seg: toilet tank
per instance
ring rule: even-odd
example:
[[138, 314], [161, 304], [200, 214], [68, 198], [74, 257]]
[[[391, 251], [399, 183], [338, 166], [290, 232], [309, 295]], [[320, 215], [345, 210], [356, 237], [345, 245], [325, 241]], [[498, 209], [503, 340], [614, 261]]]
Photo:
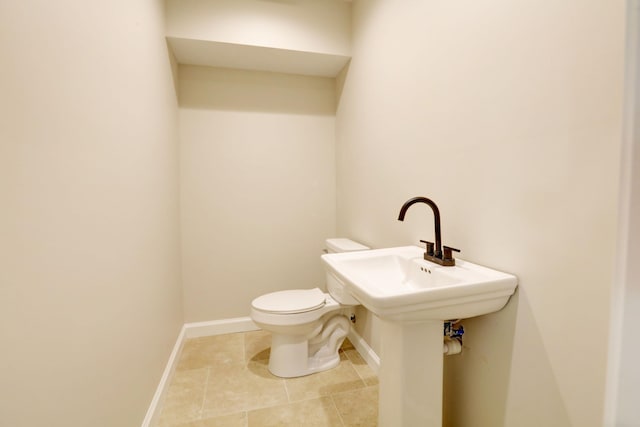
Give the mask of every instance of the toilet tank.
[[[326, 280], [327, 290], [332, 297], [339, 303], [345, 305], [358, 305], [360, 304], [346, 289], [343, 283], [331, 273], [327, 272], [326, 275]], [[331, 253], [350, 252], [370, 249], [370, 248], [352, 240], [345, 238], [332, 238], [326, 240], [325, 244], [326, 252]]]
[[326, 251], [329, 253], [337, 253], [364, 250], [370, 249], [370, 248], [352, 240], [345, 238], [329, 238], [331, 239], [326, 239], [325, 244]]

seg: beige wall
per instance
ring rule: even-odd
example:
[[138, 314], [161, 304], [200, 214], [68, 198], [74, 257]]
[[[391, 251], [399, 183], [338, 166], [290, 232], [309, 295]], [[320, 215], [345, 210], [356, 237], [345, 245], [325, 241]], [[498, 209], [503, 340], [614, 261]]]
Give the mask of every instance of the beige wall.
[[264, 293], [287, 289], [324, 286], [324, 274], [319, 260], [325, 239], [335, 234], [335, 149], [334, 145], [335, 99], [333, 79], [180, 65], [179, 75], [180, 103], [181, 213], [184, 302], [185, 320], [189, 322], [248, 316], [252, 299]]
[[163, 4], [157, 1], [57, 2], [32, 0], [20, 2], [0, 1], [0, 47], [1, 55], [0, 100], [0, 368], [0, 426], [137, 426], [142, 422], [182, 322], [178, 245], [177, 109], [164, 37]]
[[[411, 196], [426, 195], [438, 203], [442, 216], [443, 243], [463, 249], [459, 257], [516, 274], [521, 282], [518, 293], [502, 312], [466, 321], [465, 349], [463, 355], [446, 359], [445, 419], [448, 425], [459, 427], [599, 426], [602, 419], [610, 297], [614, 260], [619, 168], [624, 32], [624, 1], [511, 2], [495, 0], [468, 2], [399, 2], [388, 0], [354, 2], [353, 59], [345, 76], [337, 114], [337, 231], [374, 247], [410, 244], [433, 236], [433, 218], [426, 207], [414, 206], [403, 223], [395, 221], [401, 204]], [[357, 326], [374, 347], [378, 347], [376, 320], [362, 312]]]

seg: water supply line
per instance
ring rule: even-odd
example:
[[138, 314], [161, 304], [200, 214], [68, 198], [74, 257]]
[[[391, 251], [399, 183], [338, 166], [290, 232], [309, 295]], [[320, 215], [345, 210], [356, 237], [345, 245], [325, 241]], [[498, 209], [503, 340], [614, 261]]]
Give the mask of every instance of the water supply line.
[[464, 334], [464, 327], [460, 325], [456, 327], [460, 321], [460, 319], [444, 322], [444, 332], [443, 355], [452, 355], [461, 353], [462, 349], [462, 337]]

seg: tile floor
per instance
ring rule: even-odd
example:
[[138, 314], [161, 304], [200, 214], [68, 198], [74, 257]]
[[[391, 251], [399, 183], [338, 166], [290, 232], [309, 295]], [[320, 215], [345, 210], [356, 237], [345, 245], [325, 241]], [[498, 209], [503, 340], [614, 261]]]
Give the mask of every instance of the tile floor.
[[378, 379], [375, 374], [347, 340], [340, 350], [341, 362], [336, 368], [305, 377], [284, 379], [271, 375], [267, 368], [271, 335], [265, 331], [248, 332], [190, 339], [186, 341], [161, 409], [158, 427], [224, 427], [298, 426], [377, 426]]

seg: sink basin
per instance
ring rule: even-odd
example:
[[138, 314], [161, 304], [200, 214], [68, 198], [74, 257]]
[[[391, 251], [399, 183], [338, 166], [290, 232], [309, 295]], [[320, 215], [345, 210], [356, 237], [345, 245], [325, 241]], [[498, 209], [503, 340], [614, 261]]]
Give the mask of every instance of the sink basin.
[[363, 305], [382, 319], [396, 321], [444, 320], [466, 318], [482, 315], [497, 311], [504, 307], [518, 284], [515, 276], [458, 259], [455, 266], [441, 266], [423, 259], [424, 249], [416, 246], [406, 246], [347, 253], [328, 254], [321, 256], [327, 272], [340, 283]]

